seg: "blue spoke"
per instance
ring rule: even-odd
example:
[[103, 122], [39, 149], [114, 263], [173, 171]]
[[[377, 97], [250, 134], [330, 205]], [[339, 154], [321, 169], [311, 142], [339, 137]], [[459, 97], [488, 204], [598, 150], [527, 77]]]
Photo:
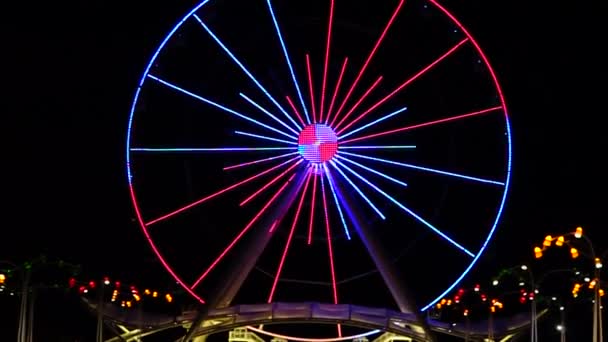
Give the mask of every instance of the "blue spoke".
[[325, 172], [324, 172], [328, 180], [332, 194], [338, 210], [339, 214], [345, 233], [348, 240], [351, 240], [350, 232], [346, 223], [336, 191], [334, 188], [333, 182], [333, 178], [330, 173], [330, 172], [325, 163], [323, 165]]
[[346, 169], [352, 174], [364, 182], [371, 187], [384, 196], [400, 208], [405, 211], [419, 221], [450, 243], [471, 257], [475, 257], [475, 254], [474, 254], [451, 238], [418, 215], [408, 208], [389, 195], [383, 191], [378, 187], [359, 174], [343, 163], [338, 160], [334, 161], [339, 164]]
[[307, 119], [307, 123], [309, 124], [311, 123], [308, 111], [306, 106], [297, 80], [295, 74], [286, 46], [284, 42], [280, 28], [272, 7], [271, 1], [267, 0], [268, 7], [273, 20], [274, 25], [282, 48], [285, 59], [289, 69], [300, 101]]
[[386, 218], [383, 214], [371, 201], [350, 179], [334, 162], [335, 161], [330, 161], [331, 164], [343, 177], [355, 190], [368, 204], [384, 221]]
[[297, 129], [303, 129], [295, 121], [272, 96], [250, 72], [236, 57], [223, 43], [199, 17], [195, 13], [193, 16], [208, 33], [220, 46], [227, 55], [243, 70], [256, 85], [294, 125]]
[[278, 142], [284, 143], [292, 145], [298, 145], [298, 143], [291, 141], [284, 140], [255, 134], [239, 131], [235, 131], [236, 134], [252, 137], [260, 139], [268, 140]]
[[275, 128], [248, 117], [242, 114], [208, 99], [188, 91], [178, 86], [163, 80], [159, 78], [149, 74], [148, 77], [160, 83], [173, 89], [197, 99], [201, 101], [216, 107], [229, 113], [237, 116], [248, 121], [252, 122], [265, 128], [290, 138], [295, 139], [296, 138], [292, 136]]
[[415, 149], [417, 145], [385, 145], [387, 146], [381, 145], [377, 145], [379, 146], [339, 146], [338, 148], [339, 150], [354, 149], [366, 149], [370, 150], [385, 149]]
[[[299, 133], [282, 121], [272, 114], [267, 110], [261, 106], [244, 94], [243, 93], [239, 93], [239, 95], [261, 111], [266, 114], [279, 123], [295, 134], [298, 135]], [[294, 139], [296, 139], [297, 140], [298, 139], [294, 137]]]
[[383, 121], [388, 119], [408, 109], [406, 108], [408, 107], [404, 107], [394, 112], [374, 121], [348, 133], [340, 136], [337, 140], [340, 140], [358, 132], [359, 132], [376, 124]]
[[297, 147], [260, 147], [256, 148], [254, 147], [248, 148], [250, 147], [241, 148], [243, 147], [227, 147], [225, 148], [130, 148], [130, 151], [139, 152], [204, 152], [245, 152], [266, 151], [289, 150], [297, 150]]
[[345, 152], [337, 152], [339, 153], [356, 157], [369, 160], [372, 160], [389, 164], [399, 166], [430, 172], [450, 176], [470, 180], [479, 182], [504, 186], [505, 184], [502, 182], [479, 178], [477, 177], [473, 177], [455, 173], [439, 170], [405, 163], [397, 162], [380, 158], [372, 157], [353, 153]]
[[342, 160], [346, 161], [366, 170], [384, 178], [403, 186], [407, 187], [407, 184], [385, 174], [373, 169], [359, 163], [351, 160], [345, 157], [343, 157], [338, 155], [335, 157], [337, 157]]

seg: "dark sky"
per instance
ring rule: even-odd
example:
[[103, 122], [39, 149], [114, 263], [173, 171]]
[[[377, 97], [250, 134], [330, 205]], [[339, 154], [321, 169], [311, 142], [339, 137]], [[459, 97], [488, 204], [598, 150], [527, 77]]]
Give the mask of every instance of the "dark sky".
[[[166, 278], [166, 274], [153, 257], [135, 221], [126, 181], [124, 149], [128, 114], [134, 91], [147, 61], [161, 38], [195, 2], [101, 1], [31, 3], [3, 16], [5, 24], [2, 59], [3, 101], [5, 149], [3, 155], [3, 238], [0, 243], [0, 258], [19, 261], [44, 253], [82, 264], [88, 274], [115, 274], [143, 279]], [[529, 258], [532, 244], [540, 241], [546, 233], [569, 231], [578, 225], [583, 225], [599, 249], [606, 249], [605, 214], [607, 185], [604, 180], [607, 143], [604, 121], [604, 100], [608, 78], [604, 61], [608, 60], [603, 48], [606, 30], [599, 15], [607, 8], [598, 1], [559, 2], [539, 1], [447, 1], [442, 2], [452, 10], [469, 29], [489, 56], [502, 84], [510, 111], [514, 152], [511, 194], [496, 237], [477, 268], [481, 274], [489, 274], [496, 267], [510, 265]]]

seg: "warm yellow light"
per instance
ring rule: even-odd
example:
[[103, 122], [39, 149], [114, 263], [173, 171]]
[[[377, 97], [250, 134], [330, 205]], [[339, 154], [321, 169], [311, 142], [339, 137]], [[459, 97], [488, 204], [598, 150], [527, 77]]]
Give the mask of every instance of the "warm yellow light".
[[581, 238], [583, 233], [583, 228], [581, 227], [577, 227], [575, 233], [575, 237], [577, 238]]
[[469, 310], [467, 309], [465, 309], [463, 313], [463, 314], [465, 317], [469, 315]]
[[0, 284], [4, 284], [6, 280], [6, 275], [1, 273], [0, 274]]
[[127, 301], [126, 303], [127, 307], [130, 307], [128, 308], [132, 307], [132, 302], [131, 301]]
[[574, 259], [578, 258], [579, 254], [578, 250], [575, 248], [571, 248], [570, 251], [570, 253], [573, 259]]
[[133, 294], [133, 296], [136, 301], [140, 301], [141, 299], [141, 297], [137, 294]]
[[442, 299], [440, 303], [443, 305], [445, 305], [447, 301], [445, 298], [443, 299]]
[[152, 297], [156, 298], [157, 296], [158, 298], [158, 293], [159, 292], [155, 291], [152, 293]]
[[173, 300], [172, 296], [170, 294], [166, 294], [165, 299], [166, 297], [167, 302], [171, 303]]
[[543, 253], [542, 255], [542, 249], [540, 247], [536, 247], [534, 248], [535, 258], [537, 258], [538, 259], [542, 257]]
[[452, 304], [452, 300], [451, 299], [447, 300], [447, 301], [446, 305], [449, 306]]
[[559, 247], [563, 246], [563, 245], [565, 241], [564, 237], [563, 236], [559, 236], [556, 241], [555, 245]]
[[600, 297], [603, 297], [605, 295], [605, 291], [603, 289], [599, 289], [599, 293]]
[[551, 235], [547, 235], [544, 240], [543, 245], [547, 247], [551, 246], [552, 241], [553, 239]]
[[591, 289], [592, 289], [596, 286], [597, 282], [595, 278], [594, 280], [592, 280], [589, 284], [588, 288]]
[[152, 292], [148, 289], [145, 289], [144, 292], [145, 295], [150, 295], [151, 293]]
[[441, 303], [437, 303], [436, 306], [437, 309], [441, 309], [442, 308], [442, 304]]
[[495, 306], [491, 306], [491, 307], [490, 309], [493, 314], [494, 312], [495, 314], [496, 310]]

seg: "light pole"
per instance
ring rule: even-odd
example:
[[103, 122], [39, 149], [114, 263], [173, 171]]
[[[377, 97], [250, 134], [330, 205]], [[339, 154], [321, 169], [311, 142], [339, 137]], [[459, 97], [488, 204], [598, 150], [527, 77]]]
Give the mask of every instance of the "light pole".
[[[17, 342], [28, 342], [28, 304], [29, 284], [30, 274], [31, 276], [30, 268], [26, 266], [26, 270], [25, 271], [20, 267], [14, 263], [6, 260], [0, 260], [0, 264], [9, 265], [13, 269], [9, 272], [18, 272], [20, 276], [21, 286], [21, 299], [20, 304], [18, 325]], [[5, 277], [4, 272], [3, 274], [3, 280]]]
[[536, 293], [537, 291], [535, 281], [532, 271], [525, 264], [519, 267], [523, 271], [528, 274], [532, 295], [530, 298], [531, 308], [531, 331], [530, 336], [531, 342], [538, 342], [537, 321]]
[[566, 335], [565, 316], [565, 311], [563, 306], [561, 306], [560, 309], [560, 322], [559, 329], [558, 329], [560, 332], [560, 342], [566, 342]]
[[593, 319], [592, 342], [603, 342], [603, 326], [601, 299], [601, 280], [600, 276], [603, 265], [601, 260], [606, 256], [605, 252], [600, 259], [597, 255], [591, 241], [585, 234], [584, 236], [582, 227], [577, 227], [575, 231], [566, 234], [562, 236], [554, 237], [550, 235], [546, 236], [542, 248], [538, 247], [534, 248], [535, 257], [538, 258], [542, 257], [543, 251], [550, 247], [555, 242], [556, 247], [561, 247], [565, 244], [570, 247], [570, 253], [572, 258], [575, 259], [579, 257], [579, 252], [572, 244], [570, 240], [566, 240], [566, 237], [570, 237], [574, 236], [575, 239], [585, 241], [586, 245], [590, 253], [586, 255], [593, 260], [594, 274], [594, 279], [591, 281], [590, 286], [594, 291], [593, 310]]

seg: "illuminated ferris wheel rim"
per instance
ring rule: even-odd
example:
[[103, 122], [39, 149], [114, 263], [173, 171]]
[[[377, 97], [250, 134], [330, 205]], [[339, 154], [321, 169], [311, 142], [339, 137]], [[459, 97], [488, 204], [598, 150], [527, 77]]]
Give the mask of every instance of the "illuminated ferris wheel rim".
[[[432, 123], [446, 122], [457, 119], [496, 111], [502, 109], [505, 120], [507, 147], [506, 177], [504, 181], [494, 181], [505, 187], [498, 209], [497, 215], [485, 240], [477, 253], [468, 252], [473, 260], [462, 274], [455, 280], [451, 286], [424, 307], [423, 311], [427, 309], [453, 289], [466, 275], [476, 263], [494, 234], [503, 210], [509, 187], [511, 172], [511, 134], [506, 106], [503, 94], [495, 73], [486, 56], [478, 44], [465, 27], [444, 7], [434, 0], [427, 0], [447, 16], [467, 37], [444, 55], [441, 59], [465, 43], [471, 43], [486, 67], [491, 76], [499, 98], [500, 106], [485, 109], [437, 121]], [[154, 54], [145, 70], [135, 94], [129, 118], [127, 138], [127, 171], [130, 193], [134, 206], [137, 219], [151, 247], [161, 262], [172, 276], [197, 300], [204, 302], [202, 298], [175, 273], [150, 235], [147, 228], [150, 223], [143, 220], [132, 182], [131, 159], [131, 153], [135, 151], [145, 151], [145, 148], [131, 147], [131, 137], [133, 121], [140, 93], [144, 84], [148, 79], [156, 81], [170, 87], [176, 86], [159, 78], [155, 75], [150, 74], [150, 69], [167, 43], [182, 25], [186, 21], [192, 17], [204, 26], [204, 24], [195, 13], [211, 0], [205, 0], [184, 16], [163, 40]], [[336, 136], [336, 151], [331, 153], [329, 158], [321, 156], [320, 148], [314, 149], [312, 154], [317, 156], [307, 157], [303, 151], [307, 146], [301, 147], [298, 143], [296, 149], [301, 158], [311, 163], [323, 165], [337, 163], [343, 168], [348, 167], [337, 158], [340, 154], [341, 146], [362, 139], [356, 138], [339, 141], [344, 138], [346, 134], [340, 134], [345, 128], [338, 130], [325, 123], [326, 127], [330, 128]], [[320, 147], [322, 145], [313, 143], [312, 146]], [[374, 138], [373, 134], [365, 137]], [[413, 126], [406, 129], [418, 128]], [[420, 126], [433, 124], [427, 123]], [[404, 1], [400, 1], [400, 7]], [[423, 73], [424, 69], [416, 77]], [[314, 125], [318, 123], [310, 123]]]

